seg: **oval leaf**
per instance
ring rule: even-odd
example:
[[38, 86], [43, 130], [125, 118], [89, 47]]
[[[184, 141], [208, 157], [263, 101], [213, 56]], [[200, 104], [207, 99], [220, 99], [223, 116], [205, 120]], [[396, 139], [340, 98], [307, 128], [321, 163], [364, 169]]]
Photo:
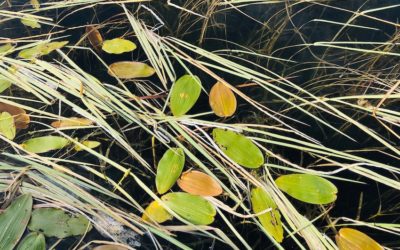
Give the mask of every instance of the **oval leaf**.
[[212, 88], [209, 94], [209, 103], [213, 111], [217, 116], [222, 117], [227, 117], [231, 116], [235, 113], [237, 105], [236, 97], [235, 96], [231, 89], [224, 84], [220, 82], [217, 82]]
[[307, 174], [290, 174], [281, 176], [275, 180], [276, 185], [283, 191], [294, 198], [307, 203], [316, 204], [327, 204], [332, 202], [336, 200], [337, 189], [336, 186], [329, 181], [321, 177], [313, 175]]
[[122, 62], [117, 62], [110, 65], [109, 68], [109, 72], [108, 70], [109, 75], [123, 79], [128, 79], [137, 78], [148, 77], [152, 76], [155, 72], [155, 70], [150, 66], [144, 63], [131, 61], [120, 61]]
[[104, 41], [102, 48], [102, 50], [110, 54], [121, 54], [123, 53], [132, 51], [136, 49], [136, 44], [128, 40], [123, 39], [119, 38], [114, 38], [116, 39], [108, 40]]
[[15, 106], [0, 102], [0, 112], [6, 112], [10, 113], [13, 117], [14, 119], [15, 127], [18, 129], [25, 129], [27, 128], [29, 123], [30, 123], [30, 119], [29, 115], [27, 115], [25, 110], [16, 106]]
[[16, 132], [16, 128], [14, 122], [13, 116], [7, 112], [3, 112], [1, 113], [0, 114], [0, 133], [10, 140], [12, 140], [15, 138]]
[[186, 193], [180, 192], [174, 193], [169, 193], [161, 197], [161, 198], [169, 208], [180, 216], [184, 219], [196, 225], [207, 225], [212, 223], [216, 214], [216, 210], [209, 201], [205, 200], [203, 197]]
[[46, 248], [45, 238], [43, 234], [35, 232], [31, 232], [22, 240], [17, 249], [18, 250], [45, 250]]
[[51, 125], [52, 127], [57, 128], [71, 127], [86, 126], [92, 125], [93, 123], [92, 121], [86, 118], [71, 117], [71, 118], [66, 119], [58, 121], [52, 122]]
[[185, 160], [185, 156], [183, 150], [179, 148], [170, 148], [165, 152], [163, 156], [160, 160], [157, 167], [156, 182], [156, 186], [158, 193], [162, 194], [168, 191], [175, 183], [179, 177], [182, 172], [184, 166]]
[[233, 161], [245, 167], [252, 168], [257, 168], [261, 166], [264, 162], [264, 157], [262, 153], [258, 147], [249, 139], [243, 135], [232, 131], [216, 128], [212, 132], [214, 140], [222, 151]]
[[374, 240], [365, 234], [357, 230], [349, 228], [341, 228], [335, 238], [336, 238], [336, 242], [340, 250], [383, 250], [383, 247]]
[[201, 84], [200, 79], [196, 76], [188, 75], [184, 75], [177, 80], [172, 87], [170, 101], [170, 107], [172, 112], [174, 116], [180, 116], [186, 114], [194, 105], [198, 99], [200, 95], [201, 91]]
[[203, 196], [218, 196], [223, 192], [222, 188], [219, 183], [210, 176], [202, 172], [198, 171], [189, 171], [182, 174], [181, 178], [177, 181], [178, 185], [182, 190], [191, 194]]
[[101, 47], [103, 42], [103, 38], [101, 34], [96, 27], [92, 26], [87, 26], [86, 29], [87, 37], [90, 43], [93, 47], [98, 53], [101, 51]]
[[29, 59], [49, 54], [55, 50], [59, 49], [63, 47], [67, 44], [68, 44], [68, 41], [61, 41], [59, 42], [54, 42], [44, 43], [34, 46], [34, 47], [22, 50], [19, 52], [18, 56], [25, 59]]
[[10, 87], [12, 83], [7, 79], [4, 76], [3, 78], [0, 74], [0, 93], [1, 93]]
[[272, 209], [271, 211], [257, 216], [262, 225], [267, 232], [279, 243], [281, 243], [283, 239], [283, 229], [281, 220], [281, 216], [278, 210], [277, 206], [270, 196], [262, 188], [258, 187], [251, 190], [251, 199], [252, 207], [255, 214], [260, 213], [268, 209]]
[[5, 250], [12, 250], [18, 242], [25, 230], [31, 215], [32, 207], [32, 196], [29, 194], [25, 194], [16, 198], [3, 213], [0, 214], [0, 249]]
[[11, 43], [7, 43], [7, 44], [0, 46], [0, 54], [3, 55], [8, 54], [14, 47]]
[[170, 220], [172, 219], [172, 215], [163, 207], [156, 201], [152, 201], [145, 210], [143, 216], [142, 214], [142, 219], [146, 221], [150, 222], [154, 221], [158, 223], [162, 223], [168, 220]]
[[[86, 140], [80, 143], [84, 144], [83, 145], [91, 149], [95, 148], [101, 145], [101, 143], [97, 141], [94, 141]], [[73, 148], [77, 151], [81, 151], [84, 149], [82, 148], [78, 145], [77, 145]]]
[[45, 236], [50, 237], [65, 238], [65, 237], [82, 235], [91, 230], [91, 225], [88, 219], [82, 215], [78, 214], [76, 215], [72, 215], [60, 209], [54, 208], [39, 208], [34, 210], [33, 210], [31, 219], [28, 226], [29, 230], [38, 232], [42, 232]]
[[63, 137], [57, 136], [45, 136], [41, 137], [38, 137], [30, 139], [24, 142], [23, 141], [22, 147], [26, 150], [33, 153], [44, 153], [49, 151], [61, 149], [68, 145], [69, 144], [69, 140]]
[[31, 4], [33, 8], [34, 6], [34, 9], [38, 11], [39, 9], [40, 11], [40, 4], [39, 0], [30, 0], [30, 4]]
[[32, 17], [21, 18], [21, 23], [25, 25], [26, 26], [33, 28], [39, 28], [41, 27], [40, 23], [39, 23], [37, 18]]

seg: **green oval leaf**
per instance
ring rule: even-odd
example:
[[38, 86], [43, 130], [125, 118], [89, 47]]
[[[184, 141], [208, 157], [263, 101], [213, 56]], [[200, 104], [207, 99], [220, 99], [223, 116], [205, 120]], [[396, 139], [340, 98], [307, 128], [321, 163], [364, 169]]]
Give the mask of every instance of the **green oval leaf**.
[[136, 44], [128, 40], [123, 39], [119, 38], [117, 38], [110, 40], [106, 40], [104, 41], [102, 46], [102, 50], [110, 54], [121, 54], [123, 53], [132, 51], [136, 49]]
[[16, 129], [13, 116], [10, 113], [6, 112], [1, 112], [0, 115], [0, 133], [10, 140], [13, 140], [15, 137], [16, 133]]
[[122, 62], [117, 62], [110, 65], [109, 68], [109, 72], [108, 70], [109, 75], [123, 79], [130, 79], [137, 78], [148, 77], [152, 76], [155, 72], [155, 70], [150, 66], [144, 63], [131, 61], [120, 61]]
[[29, 194], [25, 194], [16, 198], [3, 213], [0, 214], [0, 249], [5, 250], [12, 250], [18, 242], [25, 230], [31, 215], [32, 207], [32, 196]]
[[31, 232], [22, 240], [17, 249], [18, 250], [45, 250], [46, 248], [45, 238], [43, 234], [35, 232]]
[[8, 54], [14, 47], [11, 43], [7, 43], [7, 44], [0, 46], [0, 54], [3, 55]]
[[21, 18], [21, 23], [25, 25], [26, 26], [33, 28], [39, 28], [41, 27], [40, 23], [39, 23], [37, 18], [31, 17]]
[[68, 44], [68, 41], [61, 41], [59, 42], [54, 42], [44, 43], [34, 46], [34, 47], [22, 50], [19, 52], [18, 56], [25, 59], [29, 59], [49, 54], [53, 51], [61, 48]]
[[70, 142], [69, 140], [63, 137], [57, 136], [45, 136], [41, 137], [38, 137], [30, 139], [24, 142], [23, 141], [22, 147], [26, 150], [33, 153], [44, 153], [49, 151], [61, 149], [68, 145]]
[[157, 167], [156, 182], [156, 186], [158, 193], [162, 194], [168, 191], [175, 183], [179, 177], [183, 169], [185, 161], [185, 156], [183, 150], [179, 148], [170, 148], [165, 152], [163, 156], [160, 160]]
[[63, 238], [71, 236], [75, 236], [82, 235], [91, 230], [91, 225], [88, 219], [84, 216], [79, 214], [73, 215], [66, 212], [60, 209], [54, 208], [38, 208], [33, 211], [31, 219], [28, 226], [29, 230], [38, 232], [42, 232], [45, 236], [52, 237]]
[[4, 77], [0, 75], [0, 93], [1, 93], [10, 87], [12, 84], [9, 80]]
[[214, 140], [222, 151], [227, 155], [230, 159], [238, 164], [248, 168], [257, 168], [261, 166], [264, 162], [264, 157], [260, 149], [249, 139], [243, 135], [235, 132], [218, 128], [215, 128], [212, 133]]
[[329, 181], [321, 177], [313, 175], [307, 174], [290, 174], [281, 176], [275, 180], [276, 185], [283, 191], [294, 198], [307, 203], [316, 204], [327, 204], [332, 202], [336, 200], [337, 189], [335, 185]]
[[161, 198], [169, 208], [180, 216], [184, 219], [196, 225], [207, 225], [212, 223], [216, 214], [216, 210], [209, 201], [200, 196], [190, 194], [182, 192], [177, 192], [173, 193], [169, 193], [161, 197]]
[[180, 116], [186, 114], [194, 105], [198, 99], [200, 95], [201, 91], [201, 83], [200, 79], [196, 76], [188, 75], [184, 75], [177, 80], [172, 87], [170, 101], [170, 107], [172, 112], [174, 116]]
[[251, 198], [252, 206], [254, 213], [260, 213], [270, 208], [272, 211], [262, 214], [257, 216], [262, 225], [269, 234], [278, 242], [282, 242], [283, 238], [283, 229], [281, 220], [281, 216], [275, 203], [269, 195], [269, 194], [259, 187], [252, 189], [251, 194]]

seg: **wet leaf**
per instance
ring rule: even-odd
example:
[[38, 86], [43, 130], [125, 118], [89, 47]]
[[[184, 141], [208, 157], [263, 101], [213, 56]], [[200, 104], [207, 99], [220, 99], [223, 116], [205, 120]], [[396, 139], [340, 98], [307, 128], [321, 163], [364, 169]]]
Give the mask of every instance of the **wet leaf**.
[[264, 162], [264, 157], [262, 153], [258, 147], [249, 139], [243, 135], [232, 131], [216, 128], [212, 132], [214, 140], [222, 151], [227, 155], [230, 159], [238, 164], [248, 168], [257, 168], [261, 166]]
[[16, 245], [22, 236], [24, 232], [29, 221], [31, 215], [32, 205], [32, 196], [29, 194], [23, 194], [15, 199], [7, 208], [4, 212], [0, 214], [0, 249], [5, 250], [12, 250]]
[[39, 23], [37, 18], [31, 17], [21, 18], [21, 23], [25, 25], [26, 26], [33, 28], [39, 28], [41, 27], [40, 23]]
[[160, 160], [157, 167], [156, 182], [156, 186], [158, 193], [162, 194], [168, 191], [175, 183], [179, 177], [183, 169], [185, 161], [185, 156], [183, 150], [179, 148], [169, 148], [164, 154]]
[[201, 83], [200, 79], [196, 76], [188, 75], [184, 75], [175, 82], [172, 87], [170, 101], [170, 107], [172, 112], [174, 116], [180, 116], [186, 114], [194, 105], [198, 99], [200, 95], [201, 91]]
[[212, 223], [216, 214], [216, 210], [210, 202], [200, 196], [190, 194], [181, 192], [177, 192], [173, 193], [169, 193], [161, 197], [161, 198], [169, 208], [180, 216], [184, 219], [196, 225], [207, 225]]
[[20, 51], [18, 55], [20, 57], [26, 59], [30, 59], [38, 57], [49, 54], [55, 50], [59, 49], [63, 47], [67, 44], [68, 44], [68, 41], [62, 41], [58, 42], [52, 42], [39, 44], [31, 48], [25, 49]]
[[158, 223], [162, 223], [168, 220], [170, 220], [172, 219], [172, 215], [163, 207], [156, 201], [154, 201], [150, 203], [145, 210], [144, 214], [142, 215], [142, 219], [146, 221], [150, 222], [154, 221]]
[[40, 10], [40, 4], [39, 0], [30, 0], [30, 3], [35, 10]]
[[148, 77], [152, 76], [155, 72], [155, 70], [150, 66], [144, 63], [131, 61], [120, 61], [122, 62], [117, 62], [110, 65], [109, 68], [109, 72], [108, 70], [109, 75], [117, 77], [123, 79], [128, 79], [137, 78]]
[[46, 248], [45, 238], [43, 234], [35, 232], [31, 232], [24, 238], [18, 246], [17, 250], [45, 250]]
[[91, 225], [88, 219], [84, 216], [79, 214], [73, 215], [66, 212], [60, 209], [54, 208], [40, 208], [33, 210], [31, 219], [28, 225], [29, 230], [38, 232], [42, 232], [45, 236], [50, 237], [65, 238], [71, 236], [75, 236], [82, 235], [91, 230]]
[[25, 110], [16, 106], [15, 106], [0, 102], [0, 112], [6, 112], [10, 113], [13, 117], [14, 119], [15, 127], [18, 129], [26, 129], [28, 126], [30, 122], [30, 118], [29, 115], [27, 115]]
[[236, 97], [235, 96], [231, 89], [224, 84], [220, 82], [217, 82], [212, 88], [209, 94], [209, 103], [213, 111], [217, 116], [222, 117], [227, 117], [231, 116], [235, 113], [237, 105]]
[[45, 136], [41, 137], [38, 137], [30, 139], [24, 142], [23, 141], [22, 147], [26, 150], [33, 153], [44, 153], [49, 151], [61, 149], [68, 145], [70, 142], [69, 140], [63, 137], [57, 136]]
[[128, 248], [122, 246], [116, 245], [102, 245], [98, 246], [92, 249], [95, 250], [128, 250]]
[[15, 138], [16, 134], [16, 128], [14, 122], [13, 116], [9, 113], [7, 112], [4, 112], [0, 113], [0, 133], [10, 140], [12, 140]]
[[11, 43], [7, 43], [7, 44], [0, 46], [0, 55], [4, 55], [11, 51], [14, 47]]
[[[101, 143], [97, 141], [85, 140], [80, 143], [87, 147], [91, 149], [97, 148], [97, 147], [101, 145]], [[77, 151], [81, 151], [84, 149], [82, 148], [78, 145], [77, 145], [73, 148]]]
[[103, 43], [103, 38], [101, 34], [95, 26], [87, 26], [86, 29], [87, 37], [90, 43], [93, 47], [98, 53], [101, 52], [101, 47]]
[[58, 121], [53, 122], [52, 121], [51, 126], [55, 128], [74, 127], [85, 126], [89, 126], [93, 124], [94, 123], [90, 120], [86, 118], [71, 117], [71, 118], [66, 119]]
[[136, 44], [128, 40], [123, 39], [119, 38], [114, 38], [116, 39], [108, 40], [104, 41], [103, 45], [102, 46], [102, 50], [110, 54], [121, 54], [126, 52], [130, 52], [136, 49]]
[[208, 175], [202, 172], [193, 170], [195, 171], [188, 171], [182, 174], [181, 178], [177, 182], [179, 187], [184, 191], [191, 194], [203, 196], [217, 196], [222, 194], [223, 190], [219, 183], [215, 179]]
[[4, 77], [0, 75], [0, 93], [1, 93], [7, 89], [12, 85], [12, 83]]
[[349, 228], [341, 228], [335, 238], [337, 244], [339, 248], [339, 250], [383, 250], [383, 247], [374, 240], [367, 235], [357, 230]]
[[281, 220], [281, 216], [278, 210], [277, 206], [270, 196], [262, 188], [258, 187], [251, 190], [251, 200], [252, 206], [254, 213], [260, 213], [266, 210], [271, 208], [273, 210], [271, 211], [257, 216], [259, 220], [264, 228], [277, 242], [281, 243], [283, 239], [283, 229]]
[[294, 198], [307, 203], [316, 204], [327, 204], [332, 202], [336, 200], [337, 189], [335, 185], [329, 181], [321, 177], [313, 175], [307, 174], [291, 174], [278, 177], [275, 181], [276, 185], [283, 191]]

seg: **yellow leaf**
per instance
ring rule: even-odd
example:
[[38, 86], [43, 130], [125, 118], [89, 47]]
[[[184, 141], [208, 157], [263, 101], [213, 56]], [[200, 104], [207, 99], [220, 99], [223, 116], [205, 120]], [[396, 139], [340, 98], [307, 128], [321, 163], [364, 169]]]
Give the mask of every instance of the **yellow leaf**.
[[18, 56], [25, 59], [29, 59], [41, 56], [46, 55], [57, 49], [59, 49], [66, 45], [69, 41], [63, 41], [59, 42], [56, 42], [44, 43], [34, 46], [34, 47], [22, 50], [19, 52]]
[[14, 122], [14, 120], [11, 114], [7, 112], [3, 112], [1, 113], [0, 114], [0, 134], [4, 135], [7, 139], [12, 140], [15, 138], [16, 132], [16, 128]]
[[135, 78], [148, 77], [152, 76], [155, 72], [155, 70], [150, 66], [144, 63], [132, 61], [120, 61], [122, 62], [117, 62], [110, 65], [108, 73], [112, 76], [117, 77], [123, 79], [130, 79]]
[[27, 128], [29, 123], [30, 123], [30, 119], [29, 115], [27, 115], [25, 110], [16, 106], [15, 106], [0, 102], [0, 112], [6, 112], [10, 113], [13, 117], [14, 119], [15, 127], [18, 129], [25, 129]]
[[[101, 145], [101, 143], [97, 141], [94, 141], [86, 140], [80, 143], [87, 147], [91, 149], [95, 148]], [[73, 148], [77, 151], [81, 151], [84, 149], [82, 148], [78, 145], [77, 145]]]
[[28, 18], [23, 18], [21, 19], [21, 23], [25, 25], [26, 26], [33, 28], [40, 28], [41, 26], [37, 19], [33, 17], [28, 17], [30, 18], [26, 17]]
[[34, 7], [35, 10], [40, 10], [40, 4], [39, 0], [30, 0], [30, 5], [31, 3], [32, 7]]
[[191, 194], [203, 196], [218, 196], [223, 192], [222, 188], [219, 183], [210, 176], [202, 172], [198, 171], [188, 171], [183, 173], [179, 180], [177, 181], [178, 185], [182, 190]]
[[132, 51], [136, 49], [136, 47], [135, 43], [131, 42], [131, 41], [119, 38], [114, 38], [116, 39], [108, 40], [104, 41], [102, 48], [102, 50], [110, 54], [121, 54], [123, 53]]
[[236, 97], [235, 96], [231, 89], [224, 84], [220, 82], [217, 82], [212, 88], [209, 94], [209, 103], [212, 109], [217, 116], [222, 117], [227, 117], [231, 116], [235, 113], [237, 105]]
[[152, 201], [145, 210], [144, 214], [142, 215], [142, 219], [146, 221], [150, 222], [154, 221], [158, 223], [162, 223], [168, 220], [170, 220], [172, 219], [172, 215], [168, 213], [168, 211], [161, 206], [157, 201]]
[[57, 128], [71, 127], [84, 126], [88, 126], [93, 124], [94, 123], [90, 120], [86, 118], [71, 117], [71, 118], [66, 119], [58, 121], [52, 122], [51, 125], [52, 127]]
[[336, 238], [336, 242], [340, 250], [381, 250], [384, 248], [374, 240], [367, 235], [357, 230], [350, 228], [341, 228], [335, 238]]

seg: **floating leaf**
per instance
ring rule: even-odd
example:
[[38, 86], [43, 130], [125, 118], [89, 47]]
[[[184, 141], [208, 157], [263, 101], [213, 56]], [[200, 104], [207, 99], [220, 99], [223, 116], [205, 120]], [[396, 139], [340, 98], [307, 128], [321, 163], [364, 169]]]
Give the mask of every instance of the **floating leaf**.
[[52, 122], [51, 125], [52, 127], [57, 128], [72, 127], [85, 126], [89, 126], [93, 124], [94, 123], [90, 120], [86, 118], [71, 117], [71, 118], [66, 119], [58, 121]]
[[3, 78], [0, 74], [0, 93], [1, 93], [5, 90], [10, 87], [12, 83], [4, 77]]
[[155, 72], [155, 70], [150, 66], [144, 63], [131, 61], [120, 61], [122, 62], [117, 62], [110, 65], [109, 68], [109, 72], [108, 70], [109, 75], [117, 77], [123, 79], [130, 79], [135, 78], [148, 77], [152, 76]]
[[37, 18], [31, 17], [21, 18], [21, 23], [25, 25], [26, 26], [33, 28], [39, 28], [41, 27], [40, 23], [39, 23]]
[[10, 140], [12, 140], [15, 138], [16, 132], [16, 128], [14, 122], [13, 116], [9, 113], [7, 112], [4, 112], [0, 113], [0, 133]]
[[216, 210], [209, 201], [200, 196], [190, 194], [181, 192], [177, 192], [173, 193], [169, 193], [161, 197], [161, 198], [169, 208], [180, 216], [184, 219], [196, 225], [207, 225], [212, 223], [216, 214]]
[[30, 139], [24, 142], [23, 141], [22, 147], [26, 150], [33, 153], [44, 153], [49, 151], [61, 149], [68, 145], [70, 142], [69, 140], [63, 137], [57, 136], [45, 136], [41, 137], [38, 137]]
[[90, 43], [98, 53], [101, 52], [101, 47], [103, 43], [103, 38], [101, 34], [96, 27], [92, 26], [87, 26], [86, 29], [87, 36]]
[[35, 10], [40, 10], [40, 4], [39, 0], [30, 0], [30, 3]]
[[165, 152], [163, 156], [160, 160], [157, 167], [156, 182], [156, 186], [158, 193], [162, 194], [166, 192], [174, 185], [176, 181], [179, 177], [183, 169], [185, 161], [185, 156], [183, 150], [179, 148], [170, 148]]
[[179, 180], [177, 181], [178, 185], [182, 190], [191, 194], [203, 196], [216, 196], [221, 195], [223, 191], [220, 185], [215, 179], [208, 175], [202, 172], [198, 171], [188, 171], [183, 173]]
[[33, 210], [31, 219], [28, 226], [29, 230], [38, 232], [42, 232], [45, 236], [50, 237], [65, 238], [65, 237], [82, 235], [91, 230], [91, 225], [88, 219], [84, 216], [79, 214], [73, 215], [66, 212], [60, 209], [54, 208], [39, 208], [34, 210]]
[[[80, 143], [87, 147], [91, 149], [96, 148], [101, 145], [101, 143], [97, 141], [85, 140]], [[77, 151], [81, 151], [84, 149], [82, 148], [78, 145], [77, 145], [73, 148]]]
[[349, 228], [341, 228], [335, 238], [337, 244], [339, 248], [339, 250], [383, 250], [383, 247], [374, 240], [367, 235], [357, 230]]
[[32, 205], [32, 196], [29, 194], [23, 194], [15, 199], [8, 207], [4, 212], [0, 214], [0, 250], [12, 250], [16, 245], [23, 234], [29, 221], [31, 215]]
[[281, 176], [275, 180], [276, 185], [283, 191], [289, 195], [301, 201], [313, 204], [327, 204], [332, 202], [336, 200], [337, 189], [336, 186], [329, 181], [321, 177], [313, 175], [307, 174], [290, 174]]
[[0, 112], [6, 112], [10, 113], [13, 117], [14, 119], [15, 127], [18, 129], [26, 129], [28, 126], [30, 122], [30, 118], [29, 115], [27, 115], [25, 110], [16, 106], [15, 106], [0, 102]]
[[102, 245], [98, 246], [92, 249], [95, 250], [128, 250], [128, 248], [118, 245]]
[[212, 109], [217, 116], [222, 117], [227, 117], [231, 116], [235, 113], [237, 105], [236, 97], [235, 96], [231, 89], [224, 84], [220, 82], [217, 82], [212, 88], [209, 94], [209, 103]]
[[214, 140], [218, 145], [221, 150], [232, 160], [237, 163], [245, 167], [252, 168], [257, 168], [261, 166], [264, 162], [264, 157], [262, 153], [258, 147], [249, 139], [243, 135], [232, 131], [215, 128], [212, 133]]
[[52, 42], [39, 44], [31, 48], [25, 49], [20, 51], [18, 55], [20, 57], [25, 59], [29, 59], [49, 54], [53, 51], [61, 48], [68, 44], [68, 41], [61, 41], [59, 42]]
[[123, 39], [119, 38], [114, 38], [116, 39], [108, 40], [104, 41], [102, 48], [102, 50], [110, 54], [121, 54], [123, 53], [132, 51], [136, 49], [136, 44], [128, 40]]
[[150, 203], [145, 210], [144, 214], [142, 215], [142, 219], [149, 222], [154, 221], [158, 223], [162, 223], [168, 220], [170, 220], [172, 219], [172, 215], [163, 207], [156, 201], [154, 201]]
[[7, 43], [7, 44], [0, 46], [0, 55], [4, 55], [8, 53], [9, 52], [14, 48], [11, 43]]
[[262, 188], [258, 187], [251, 190], [251, 200], [252, 206], [254, 213], [260, 213], [268, 209], [272, 209], [271, 211], [257, 216], [262, 225], [269, 234], [278, 242], [282, 242], [283, 238], [283, 229], [281, 220], [281, 216], [278, 210], [277, 206], [270, 196]]
[[172, 112], [174, 116], [180, 116], [185, 114], [191, 109], [198, 99], [200, 95], [201, 91], [201, 84], [200, 79], [196, 76], [188, 75], [184, 75], [177, 80], [172, 87], [171, 94], [170, 103], [170, 107]]
[[45, 238], [43, 234], [35, 232], [31, 232], [24, 238], [18, 246], [17, 250], [45, 250], [46, 248]]

